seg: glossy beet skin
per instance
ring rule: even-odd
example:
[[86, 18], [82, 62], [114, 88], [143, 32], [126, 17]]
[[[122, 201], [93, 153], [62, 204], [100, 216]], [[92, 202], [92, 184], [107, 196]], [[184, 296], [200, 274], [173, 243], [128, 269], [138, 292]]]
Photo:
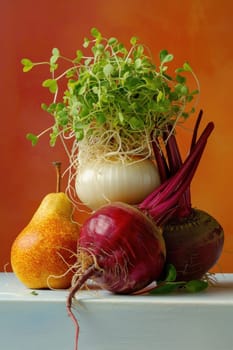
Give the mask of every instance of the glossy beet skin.
[[223, 229], [216, 219], [204, 211], [193, 208], [189, 216], [181, 218], [178, 222], [177, 219], [170, 220], [164, 227], [163, 234], [166, 245], [167, 263], [171, 263], [176, 267], [177, 273], [177, 280], [183, 280], [187, 281], [193, 279], [199, 279], [214, 266], [221, 254], [224, 242], [224, 233]]
[[134, 207], [121, 203], [114, 203], [114, 205], [107, 205], [101, 208], [92, 215], [84, 224], [80, 232], [79, 249], [85, 252], [91, 252], [95, 257], [98, 268], [92, 278], [102, 287], [112, 292], [128, 294], [134, 292], [143, 288], [152, 282], [158, 279], [162, 272], [165, 260], [165, 246], [161, 231], [150, 219]]

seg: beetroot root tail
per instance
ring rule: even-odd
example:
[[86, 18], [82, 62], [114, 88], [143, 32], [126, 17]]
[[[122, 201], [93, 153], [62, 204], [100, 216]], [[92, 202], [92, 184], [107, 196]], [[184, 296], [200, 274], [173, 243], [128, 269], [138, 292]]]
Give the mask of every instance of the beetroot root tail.
[[74, 350], [78, 350], [79, 328], [79, 324], [77, 319], [73, 311], [72, 310], [72, 303], [75, 296], [76, 292], [78, 292], [88, 279], [92, 277], [95, 273], [96, 271], [96, 267], [95, 265], [91, 265], [80, 277], [75, 284], [71, 289], [68, 296], [66, 304], [66, 307], [69, 318], [70, 317], [74, 324], [75, 328], [75, 341]]

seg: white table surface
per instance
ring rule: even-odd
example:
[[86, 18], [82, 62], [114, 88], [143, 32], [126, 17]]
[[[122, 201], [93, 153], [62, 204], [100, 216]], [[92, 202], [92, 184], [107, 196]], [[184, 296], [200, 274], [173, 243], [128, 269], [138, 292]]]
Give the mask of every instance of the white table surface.
[[[106, 291], [82, 291], [77, 294], [78, 303], [76, 314], [79, 320], [80, 328], [79, 350], [171, 350], [233, 350], [233, 274], [216, 274], [217, 284], [200, 293], [194, 294], [185, 294], [181, 293], [156, 296], [122, 296], [114, 295]], [[38, 295], [33, 295], [31, 290], [24, 287], [16, 278], [13, 273], [0, 273], [0, 350], [73, 350], [74, 340], [74, 327], [66, 312], [65, 303], [68, 294], [68, 290], [37, 290]]]

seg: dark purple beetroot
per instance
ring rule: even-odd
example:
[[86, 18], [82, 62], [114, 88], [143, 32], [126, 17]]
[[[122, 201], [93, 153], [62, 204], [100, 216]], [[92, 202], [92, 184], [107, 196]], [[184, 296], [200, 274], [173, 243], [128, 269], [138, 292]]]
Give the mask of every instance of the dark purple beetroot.
[[224, 234], [223, 229], [216, 219], [204, 211], [197, 209], [192, 209], [191, 214], [186, 217], [180, 218], [178, 223], [176, 219], [171, 220], [164, 226], [163, 235], [165, 240], [167, 257], [165, 261], [174, 265], [177, 271], [177, 280], [181, 281], [182, 280], [186, 281], [194, 279], [199, 279], [214, 266], [222, 252], [224, 241]]

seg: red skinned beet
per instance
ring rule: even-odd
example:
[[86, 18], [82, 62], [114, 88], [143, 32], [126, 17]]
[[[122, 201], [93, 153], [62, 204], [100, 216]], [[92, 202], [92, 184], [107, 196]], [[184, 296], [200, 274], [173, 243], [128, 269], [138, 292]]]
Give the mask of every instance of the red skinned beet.
[[[205, 211], [198, 209], [194, 209], [191, 202], [190, 181], [189, 185], [180, 197], [172, 211], [170, 218], [164, 221], [163, 226], [163, 234], [165, 241], [167, 258], [166, 262], [175, 266], [177, 273], [177, 281], [185, 280], [200, 279], [215, 265], [222, 252], [224, 241], [224, 233], [223, 229], [217, 220]], [[159, 158], [158, 166], [160, 172], [163, 176], [163, 182], [161, 186], [165, 183], [183, 168], [183, 164], [175, 135], [171, 135], [166, 144], [166, 155], [160, 154], [158, 149], [154, 143], [154, 151], [157, 158]], [[194, 129], [190, 149], [191, 158], [198, 142], [205, 142], [201, 136], [197, 142], [197, 135], [203, 113], [200, 110]], [[185, 182], [187, 178], [183, 177], [182, 181]], [[166, 140], [167, 135], [163, 136]]]
[[166, 251], [167, 253], [166, 262], [175, 266], [177, 274], [177, 281], [187, 281], [195, 279], [201, 279], [216, 263], [222, 252], [224, 241], [224, 233], [223, 229], [216, 219], [202, 210], [192, 209], [188, 217], [182, 217], [178, 222], [177, 219], [171, 219], [164, 227], [163, 234], [166, 244]]
[[165, 245], [161, 230], [155, 223], [140, 211], [133, 207], [123, 203], [113, 203], [105, 206], [99, 209], [83, 224], [80, 234], [79, 243], [77, 279], [69, 294], [67, 301], [67, 310], [69, 315], [73, 321], [76, 329], [75, 344], [75, 349], [78, 349], [79, 324], [71, 308], [73, 298], [78, 290], [83, 286], [88, 279], [95, 280], [99, 286], [115, 293], [124, 294], [129, 294], [138, 291], [157, 279], [161, 276], [165, 261]]
[[94, 256], [97, 268], [93, 277], [101, 287], [113, 292], [118, 293], [129, 294], [145, 287], [160, 276], [165, 262], [165, 246], [161, 231], [155, 223], [137, 209], [124, 203], [114, 203], [114, 205], [109, 204], [101, 208], [92, 215], [84, 224], [81, 230], [79, 244], [79, 249]]

